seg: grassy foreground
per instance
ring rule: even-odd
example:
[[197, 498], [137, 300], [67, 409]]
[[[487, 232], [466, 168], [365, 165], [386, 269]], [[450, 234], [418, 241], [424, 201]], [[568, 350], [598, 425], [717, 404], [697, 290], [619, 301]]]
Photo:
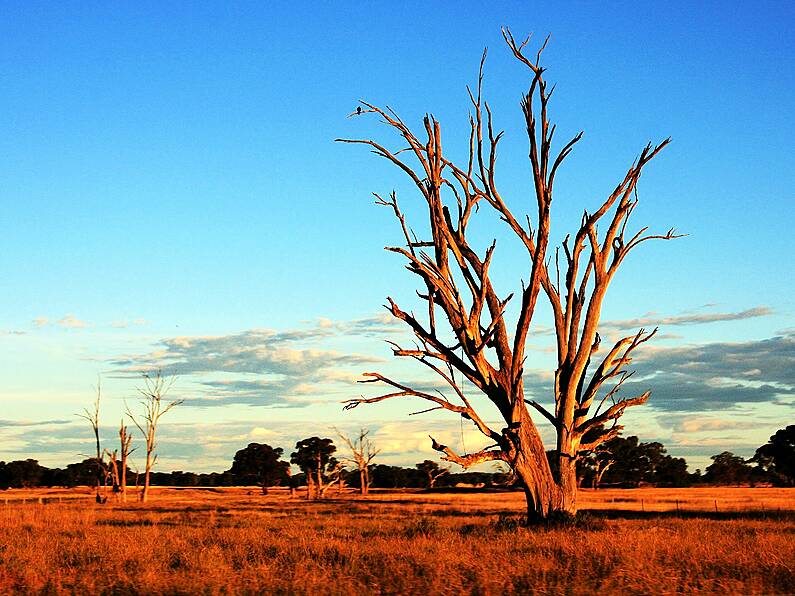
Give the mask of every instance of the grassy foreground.
[[521, 494], [377, 492], [365, 501], [348, 494], [315, 504], [278, 493], [264, 497], [245, 489], [154, 489], [153, 501], [144, 508], [135, 503], [95, 505], [86, 491], [10, 491], [0, 494], [0, 593], [256, 593], [307, 594], [424, 593], [655, 594], [684, 593], [795, 594], [795, 490], [767, 489], [608, 490], [582, 493], [582, 506], [590, 511], [574, 525], [544, 528], [516, 527], [523, 505]]

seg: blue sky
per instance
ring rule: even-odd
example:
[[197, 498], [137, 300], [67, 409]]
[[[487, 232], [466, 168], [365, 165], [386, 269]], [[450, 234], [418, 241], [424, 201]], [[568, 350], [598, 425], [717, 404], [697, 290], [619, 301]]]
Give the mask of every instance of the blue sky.
[[[181, 373], [173, 391], [191, 400], [163, 428], [162, 469], [221, 469], [247, 440], [264, 440], [287, 448], [306, 435], [370, 425], [391, 462], [410, 464], [431, 456], [426, 429], [461, 440], [458, 420], [404, 418], [410, 406], [392, 405], [342, 414], [338, 401], [360, 390], [351, 384], [356, 374], [372, 367], [419, 379], [419, 372], [390, 362], [382, 337], [404, 337], [379, 311], [388, 293], [410, 306], [414, 283], [397, 258], [380, 250], [400, 238], [387, 212], [372, 205], [370, 193], [396, 190], [410, 217], [420, 217], [410, 188], [397, 171], [361, 149], [333, 143], [339, 136], [388, 136], [373, 120], [346, 117], [360, 99], [391, 105], [411, 124], [432, 111], [442, 122], [446, 148], [463, 156], [468, 132], [466, 84], [474, 83], [482, 46], [489, 46], [485, 91], [506, 137], [500, 153], [499, 183], [513, 208], [523, 213], [529, 194], [524, 134], [518, 100], [528, 81], [501, 41], [499, 26], [552, 38], [545, 54], [549, 80], [558, 83], [553, 109], [561, 138], [584, 129], [585, 136], [559, 177], [553, 233], [560, 237], [615, 184], [645, 142], [672, 136], [674, 141], [644, 174], [635, 220], [662, 230], [675, 226], [690, 236], [677, 242], [643, 246], [621, 271], [605, 306], [605, 321], [661, 322], [661, 335], [639, 365], [658, 377], [652, 404], [628, 417], [628, 432], [658, 440], [702, 469], [709, 455], [727, 448], [746, 455], [793, 417], [791, 371], [795, 369], [792, 247], [793, 211], [793, 8], [791, 4], [617, 3], [607, 8], [591, 3], [421, 3], [300, 6], [236, 3], [103, 5], [25, 2], [0, 6], [0, 273], [5, 291], [0, 296], [0, 408], [0, 460], [32, 455], [49, 464], [66, 464], [91, 448], [76, 413], [89, 403], [98, 373], [104, 380], [108, 434], [138, 384], [131, 371], [178, 361]], [[498, 282], [513, 290], [521, 256], [501, 235]], [[541, 335], [534, 375], [550, 368]], [[749, 396], [747, 388], [775, 387]]]

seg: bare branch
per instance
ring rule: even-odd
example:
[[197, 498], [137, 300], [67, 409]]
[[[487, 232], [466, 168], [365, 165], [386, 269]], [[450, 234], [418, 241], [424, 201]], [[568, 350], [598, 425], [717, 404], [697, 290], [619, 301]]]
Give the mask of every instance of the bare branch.
[[505, 456], [501, 450], [484, 450], [462, 456], [457, 454], [447, 446], [439, 443], [431, 436], [432, 448], [435, 450], [445, 454], [443, 460], [458, 464], [465, 469], [477, 464], [489, 461], [507, 461]]

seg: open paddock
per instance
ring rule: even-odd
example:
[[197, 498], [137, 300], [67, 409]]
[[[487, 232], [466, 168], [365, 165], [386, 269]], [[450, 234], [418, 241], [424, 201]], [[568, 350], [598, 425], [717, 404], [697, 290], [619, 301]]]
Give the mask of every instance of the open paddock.
[[155, 488], [147, 506], [136, 502], [95, 505], [90, 489], [11, 490], [0, 493], [0, 590], [6, 593], [252, 593], [311, 594], [370, 593], [494, 594], [505, 593], [586, 594], [598, 592], [635, 594], [698, 593], [774, 594], [795, 593], [795, 490], [762, 488], [600, 490], [581, 492], [582, 520], [569, 524], [524, 528], [518, 524], [524, 505], [521, 492], [463, 492], [376, 491], [366, 499], [349, 493], [312, 503], [278, 489], [263, 497], [257, 489], [235, 488], [189, 489]]

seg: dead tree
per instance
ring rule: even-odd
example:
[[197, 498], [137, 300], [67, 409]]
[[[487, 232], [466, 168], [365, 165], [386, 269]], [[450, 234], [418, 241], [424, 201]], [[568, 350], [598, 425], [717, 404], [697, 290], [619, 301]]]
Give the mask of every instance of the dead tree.
[[107, 483], [107, 471], [104, 460], [104, 454], [102, 450], [99, 429], [100, 425], [99, 420], [101, 389], [101, 385], [98, 380], [96, 388], [96, 397], [94, 403], [93, 410], [85, 408], [83, 414], [78, 415], [88, 421], [91, 426], [95, 439], [96, 454], [95, 457], [96, 473], [95, 488], [95, 498], [96, 502], [101, 504], [107, 502], [107, 497], [101, 494], [101, 486]]
[[381, 450], [375, 448], [374, 444], [369, 437], [369, 431], [363, 428], [359, 430], [359, 436], [352, 439], [342, 434], [339, 430], [335, 429], [338, 435], [347, 446], [351, 453], [351, 456], [344, 459], [357, 469], [359, 474], [360, 484], [360, 494], [365, 497], [369, 491], [370, 482], [369, 467], [374, 459]]
[[[642, 329], [602, 350], [598, 330], [602, 305], [608, 286], [629, 252], [648, 240], [676, 238], [673, 228], [664, 234], [651, 234], [646, 227], [629, 233], [628, 222], [638, 202], [636, 190], [643, 169], [670, 141], [646, 145], [614, 190], [593, 210], [584, 212], [578, 229], [552, 254], [548, 251], [553, 187], [562, 164], [582, 137], [580, 132], [553, 152], [555, 126], [548, 117], [551, 92], [541, 62], [546, 40], [532, 58], [525, 53], [529, 38], [518, 44], [506, 28], [502, 34], [515, 59], [529, 72], [529, 91], [522, 96], [521, 106], [529, 143], [535, 221], [515, 215], [496, 185], [497, 147], [504, 133], [495, 132], [491, 110], [482, 95], [484, 52], [476, 89], [468, 92], [471, 102], [468, 160], [456, 163], [443, 152], [441, 125], [432, 115], [424, 118], [422, 136], [416, 135], [394, 110], [362, 102], [363, 114], [376, 114], [401, 141], [394, 149], [372, 139], [337, 139], [342, 142], [364, 144], [405, 173], [421, 195], [428, 218], [424, 237], [417, 237], [399, 206], [394, 192], [386, 198], [376, 194], [376, 203], [388, 207], [396, 216], [406, 244], [386, 249], [407, 259], [407, 269], [421, 278], [422, 292], [417, 292], [427, 307], [427, 319], [413, 314], [388, 297], [388, 310], [412, 330], [417, 340], [413, 348], [393, 344], [394, 356], [412, 358], [442, 378], [453, 397], [422, 391], [376, 372], [365, 373], [365, 383], [382, 383], [390, 389], [381, 396], [348, 400], [346, 408], [393, 398], [416, 397], [431, 403], [426, 411], [446, 409], [473, 423], [491, 444], [478, 452], [460, 454], [432, 439], [432, 447], [443, 454], [443, 459], [467, 467], [487, 461], [506, 461], [524, 487], [529, 519], [546, 518], [555, 513], [576, 513], [576, 461], [580, 454], [617, 435], [621, 427], [616, 422], [628, 407], [645, 403], [650, 392], [626, 398], [619, 395], [633, 351], [655, 334]], [[485, 213], [484, 204], [515, 235], [527, 257], [526, 278], [514, 293], [502, 297], [492, 282], [490, 271], [496, 252], [496, 240], [480, 252], [468, 233], [473, 215]], [[554, 320], [557, 363], [551, 395], [540, 403], [525, 396], [524, 379], [527, 343], [540, 294], [548, 300]], [[474, 387], [495, 405], [505, 424], [493, 429], [473, 406], [463, 386]], [[556, 430], [557, 471], [553, 474], [530, 407]], [[586, 444], [583, 435], [604, 424], [606, 431]], [[515, 317], [509, 317], [508, 305], [514, 296]]]
[[128, 456], [136, 449], [131, 449], [132, 435], [128, 433], [128, 428], [124, 423], [123, 418], [120, 423], [119, 433], [120, 445], [120, 459], [119, 486], [120, 497], [122, 502], [127, 502], [127, 480]]
[[140, 501], [145, 503], [148, 498], [150, 483], [150, 473], [157, 459], [156, 450], [156, 435], [157, 427], [161, 417], [174, 407], [180, 404], [185, 400], [176, 400], [164, 403], [163, 399], [173, 384], [173, 378], [167, 379], [158, 371], [154, 377], [144, 374], [144, 387], [137, 390], [143, 397], [141, 403], [143, 410], [140, 420], [134, 416], [128, 407], [127, 414], [143, 435], [146, 449], [144, 478], [144, 485], [140, 495]]
[[342, 488], [344, 481], [343, 477], [344, 465], [340, 462], [335, 461], [325, 478], [321, 472], [317, 477], [318, 478], [316, 486], [318, 499], [323, 499], [328, 491], [336, 484], [338, 488], [338, 494], [342, 493]]
[[615, 462], [615, 460], [607, 460], [603, 462], [597, 461], [597, 464], [593, 484], [593, 488], [598, 490], [600, 487], [602, 478], [607, 471]]
[[109, 449], [105, 449], [104, 453], [107, 457], [107, 461], [106, 468], [108, 472], [107, 475], [111, 480], [113, 493], [118, 496], [120, 492], [120, 480], [118, 462], [118, 450], [113, 449], [112, 453]]
[[428, 488], [433, 489], [438, 479], [450, 473], [450, 469], [448, 466], [440, 467], [436, 461], [426, 460], [416, 465], [416, 468], [420, 471], [426, 474], [428, 483]]
[[295, 481], [292, 475], [291, 467], [290, 469], [289, 465], [286, 469], [287, 480], [289, 489], [289, 497], [292, 498], [295, 496]]
[[428, 473], [429, 479], [429, 488], [434, 488], [437, 480], [441, 477], [450, 473], [450, 469], [447, 467], [441, 469], [434, 473]]

